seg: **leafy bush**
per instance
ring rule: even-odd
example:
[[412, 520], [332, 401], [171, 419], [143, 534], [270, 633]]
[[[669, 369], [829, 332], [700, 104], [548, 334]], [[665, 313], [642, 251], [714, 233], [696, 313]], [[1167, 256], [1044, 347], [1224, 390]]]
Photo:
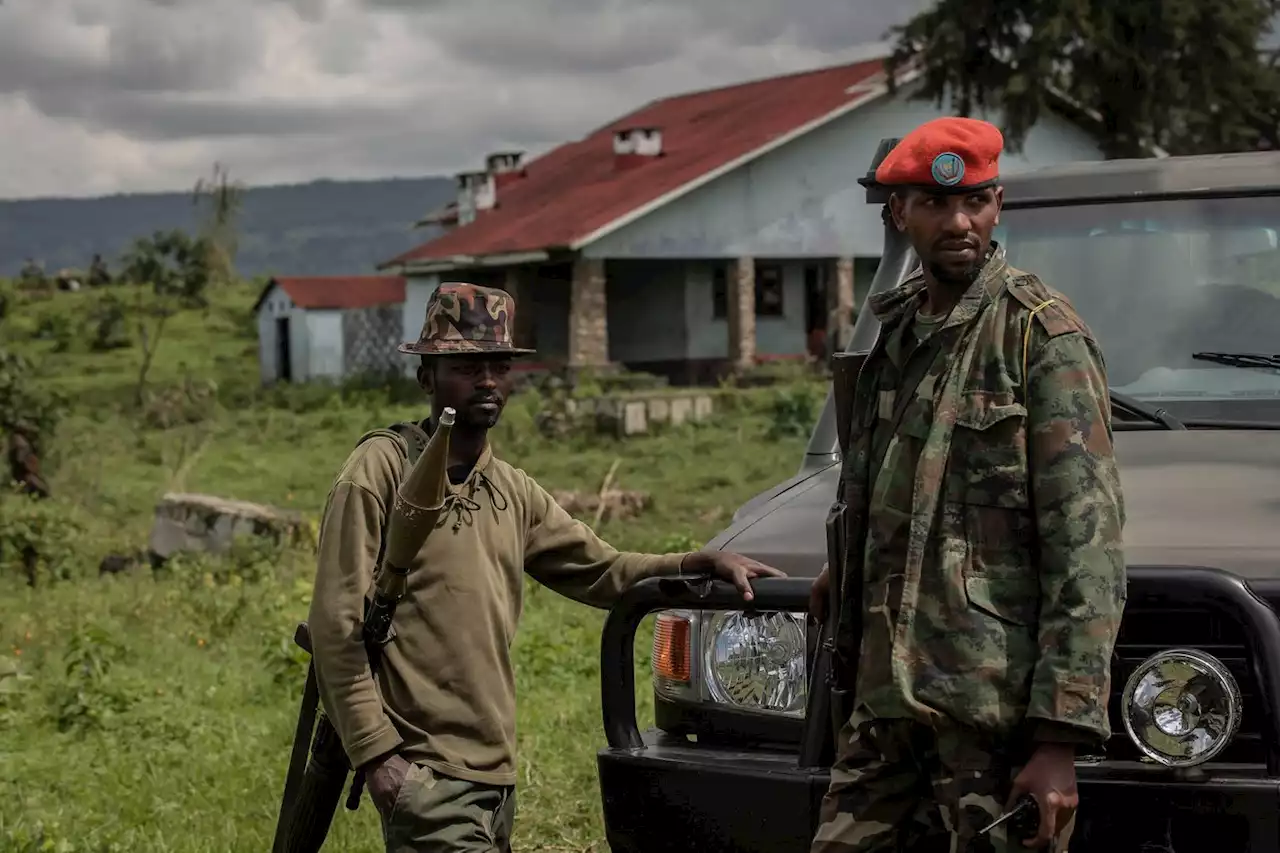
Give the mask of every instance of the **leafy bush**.
[[126, 648], [104, 629], [96, 625], [87, 625], [72, 634], [63, 658], [63, 677], [55, 686], [52, 696], [52, 714], [59, 731], [81, 733], [104, 728], [133, 704], [134, 698], [130, 691], [111, 677], [113, 668], [126, 658]]
[[786, 386], [776, 391], [770, 406], [771, 420], [767, 435], [773, 439], [804, 436], [811, 432], [818, 414], [818, 408], [824, 399], [825, 393], [821, 386], [811, 383]]
[[141, 415], [143, 423], [152, 429], [165, 430], [178, 426], [205, 422], [214, 416], [218, 409], [217, 384], [211, 380], [194, 380], [189, 377], [181, 382], [146, 390]]
[[37, 451], [41, 453], [45, 441], [55, 430], [67, 406], [66, 397], [41, 388], [36, 384], [34, 364], [20, 353], [0, 348], [0, 429], [9, 430], [22, 420], [33, 426], [37, 434], [32, 442]]
[[38, 577], [54, 581], [68, 580], [76, 575], [81, 562], [78, 548], [83, 530], [73, 514], [73, 508], [57, 498], [41, 499], [21, 493], [15, 485], [0, 495], [0, 569], [3, 573], [30, 575], [24, 558], [27, 553], [35, 553], [34, 576], [28, 576], [33, 585]]
[[124, 304], [114, 293], [107, 292], [90, 310], [88, 321], [91, 331], [89, 337], [89, 349], [94, 352], [103, 352], [131, 347], [133, 343], [127, 327], [127, 316]]

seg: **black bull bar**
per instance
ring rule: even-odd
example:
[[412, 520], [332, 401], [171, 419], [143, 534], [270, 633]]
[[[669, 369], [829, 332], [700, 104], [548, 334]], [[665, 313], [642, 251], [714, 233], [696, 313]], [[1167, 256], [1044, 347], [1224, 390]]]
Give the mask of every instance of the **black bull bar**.
[[[603, 629], [601, 651], [601, 693], [604, 730], [610, 750], [638, 750], [644, 747], [635, 714], [634, 635], [640, 623], [652, 612], [669, 609], [759, 612], [807, 610], [812, 578], [761, 579], [753, 583], [754, 600], [746, 603], [737, 589], [728, 583], [695, 577], [648, 578], [627, 590], [610, 611]], [[1218, 569], [1199, 567], [1140, 566], [1128, 568], [1128, 608], [1150, 610], [1191, 606], [1214, 609], [1239, 624], [1248, 647], [1246, 651], [1261, 703], [1254, 712], [1261, 717], [1260, 731], [1268, 777], [1280, 776], [1280, 618], [1239, 576]], [[816, 694], [826, 692], [821, 685], [810, 684], [810, 711]], [[825, 720], [821, 713], [809, 719]]]

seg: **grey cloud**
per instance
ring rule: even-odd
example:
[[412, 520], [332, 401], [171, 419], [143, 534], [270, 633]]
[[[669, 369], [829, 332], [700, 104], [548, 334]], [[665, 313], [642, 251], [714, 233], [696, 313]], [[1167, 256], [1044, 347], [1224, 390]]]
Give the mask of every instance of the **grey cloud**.
[[154, 141], [176, 141], [193, 138], [212, 138], [242, 136], [257, 136], [273, 139], [313, 134], [350, 134], [352, 128], [368, 123], [386, 123], [403, 114], [404, 107], [353, 100], [330, 104], [303, 104], [275, 99], [271, 100], [242, 101], [224, 96], [208, 98], [139, 95], [126, 93], [110, 98], [85, 99], [59, 103], [59, 98], [46, 98], [44, 103], [55, 102], [59, 113], [79, 116], [88, 125], [104, 129], [128, 128], [135, 139]]
[[[439, 0], [430, 4], [433, 14], [417, 14], [417, 26], [463, 63], [534, 73], [610, 73], [666, 61], [707, 39], [744, 47], [784, 43], [824, 51], [838, 50], [862, 42], [880, 40], [892, 24], [899, 23], [927, 4], [927, 0], [810, 0], [792, 5], [771, 0], [650, 0], [640, 3], [609, 0]], [[409, 0], [365, 0], [373, 8], [411, 10]]]
[[586, 3], [563, 0], [531, 0], [517, 4], [505, 4], [498, 0], [472, 0], [473, 4], [442, 3], [436, 15], [418, 17], [417, 28], [465, 65], [552, 74], [608, 73], [661, 62], [679, 55], [697, 33], [689, 28], [691, 14], [677, 5], [660, 2], [623, 6], [607, 3]]
[[43, 89], [71, 87], [88, 91], [164, 91], [227, 87], [259, 66], [263, 44], [253, 29], [225, 14], [216, 14], [207, 5], [196, 19], [189, 13], [176, 10], [158, 12], [149, 5], [157, 1], [115, 0], [109, 5], [104, 2], [94, 12], [82, 3], [71, 8], [48, 5], [46, 14], [23, 16], [0, 7], [0, 91], [32, 93], [37, 102]]
[[59, 191], [92, 183], [102, 186], [104, 168], [123, 182], [185, 186], [213, 160], [229, 163], [238, 176], [251, 182], [447, 172], [478, 167], [489, 150], [521, 147], [533, 156], [662, 96], [841, 61], [852, 45], [881, 38], [888, 26], [906, 18], [927, 0], [806, 0], [791, 5], [773, 0], [573, 0], [4, 0], [0, 5], [0, 111], [16, 97], [38, 111], [40, 134], [66, 134], [95, 154], [80, 165], [52, 158], [0, 175], [0, 196]]

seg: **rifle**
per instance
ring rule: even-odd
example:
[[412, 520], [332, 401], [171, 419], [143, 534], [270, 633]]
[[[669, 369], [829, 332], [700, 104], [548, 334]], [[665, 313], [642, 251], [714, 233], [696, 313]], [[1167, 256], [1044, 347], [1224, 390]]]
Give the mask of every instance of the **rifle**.
[[[452, 408], [445, 408], [429, 441], [396, 493], [384, 540], [384, 547], [371, 598], [366, 603], [361, 635], [369, 660], [371, 673], [376, 677], [384, 648], [394, 637], [393, 619], [396, 608], [406, 592], [408, 569], [436, 524], [447, 490], [447, 467], [449, 440], [456, 413]], [[314, 660], [310, 662], [273, 845], [273, 853], [318, 853], [326, 838], [351, 766], [336, 730], [326, 715], [317, 713], [319, 693]], [[363, 789], [365, 775], [357, 770], [346, 805], [349, 810], [357, 810]], [[306, 622], [299, 624], [294, 641], [308, 653], [314, 655]]]
[[[827, 560], [829, 577], [827, 617], [823, 626], [822, 654], [827, 660], [824, 667], [825, 683], [830, 695], [829, 709], [832, 750], [823, 757], [833, 758], [835, 738], [853, 713], [853, 693], [857, 677], [858, 658], [856, 652], [847, 660], [837, 649], [837, 629], [842, 617], [847, 625], [846, 632], [860, 641], [862, 632], [861, 576], [848, 577], [847, 546], [848, 507], [844, 499], [844, 480], [842, 475], [836, 497], [826, 518]], [[858, 373], [869, 355], [865, 352], [851, 353], [835, 353], [832, 364], [833, 395], [841, 460], [848, 456], [855, 389]], [[846, 613], [842, 613], [845, 589], [851, 590], [851, 605]]]

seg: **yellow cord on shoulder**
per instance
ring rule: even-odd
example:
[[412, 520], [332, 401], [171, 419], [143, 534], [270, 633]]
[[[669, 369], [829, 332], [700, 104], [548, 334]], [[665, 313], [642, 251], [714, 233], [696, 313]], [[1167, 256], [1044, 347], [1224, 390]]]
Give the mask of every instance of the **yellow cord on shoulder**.
[[1026, 329], [1024, 335], [1023, 353], [1022, 356], [1023, 378], [1024, 387], [1029, 387], [1028, 376], [1028, 363], [1029, 345], [1034, 316], [1042, 310], [1056, 303], [1056, 299], [1051, 298], [1034, 307], [1030, 312]]

